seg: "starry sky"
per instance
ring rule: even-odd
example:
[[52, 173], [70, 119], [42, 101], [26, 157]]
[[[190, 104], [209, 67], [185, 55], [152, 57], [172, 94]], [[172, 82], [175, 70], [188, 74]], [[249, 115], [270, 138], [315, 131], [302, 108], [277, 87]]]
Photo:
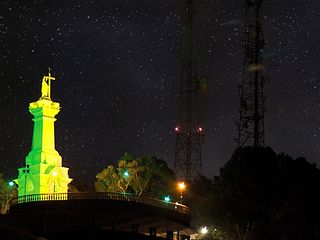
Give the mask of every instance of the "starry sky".
[[[175, 140], [174, 129], [178, 113], [181, 31], [181, 0], [54, 0], [35, 0], [31, 1], [13, 0], [0, 0], [0, 114], [0, 170], [8, 178], [17, 177], [17, 168], [23, 166], [25, 157], [30, 150], [33, 124], [31, 115], [28, 111], [28, 104], [41, 96], [41, 80], [50, 66], [56, 79], [52, 84], [52, 99], [62, 105], [56, 124], [56, 147], [63, 159], [63, 165], [70, 168], [70, 176], [92, 184], [97, 173], [127, 152], [137, 155], [153, 155], [164, 159], [173, 167]], [[265, 0], [264, 25], [266, 44], [264, 51], [264, 60], [268, 82], [265, 89], [267, 111], [265, 117], [266, 143], [279, 152], [285, 152], [294, 157], [303, 156], [310, 162], [320, 163], [320, 0]], [[243, 53], [241, 42], [243, 31], [243, 10], [244, 0], [198, 0], [197, 15], [198, 73], [209, 77], [209, 91], [203, 104], [205, 136], [203, 148], [204, 173], [210, 178], [218, 174], [220, 168], [230, 157], [235, 147], [236, 126], [235, 122], [238, 118], [238, 100], [237, 89], [241, 76]]]

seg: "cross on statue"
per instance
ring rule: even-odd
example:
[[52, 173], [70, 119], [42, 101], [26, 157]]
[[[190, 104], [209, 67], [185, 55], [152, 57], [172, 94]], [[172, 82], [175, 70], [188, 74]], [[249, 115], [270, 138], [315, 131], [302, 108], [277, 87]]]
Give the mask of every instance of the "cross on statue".
[[53, 77], [51, 77], [51, 72], [50, 72], [51, 70], [49, 66], [49, 71], [48, 76], [44, 76], [42, 80], [42, 84], [41, 93], [42, 93], [41, 98], [44, 98], [51, 99], [51, 80], [55, 80], [55, 78]]

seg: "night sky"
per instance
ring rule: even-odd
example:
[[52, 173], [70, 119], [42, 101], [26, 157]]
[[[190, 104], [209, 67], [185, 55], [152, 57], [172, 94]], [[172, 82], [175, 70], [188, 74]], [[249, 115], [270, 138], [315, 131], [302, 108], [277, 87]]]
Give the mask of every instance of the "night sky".
[[[96, 174], [109, 164], [114, 163], [125, 151], [137, 156], [152, 155], [165, 159], [173, 167], [175, 140], [174, 129], [178, 112], [178, 97], [180, 65], [179, 55], [181, 40], [181, 4], [173, 0], [102, 0], [98, 1], [70, 0], [47, 1], [43, 0], [26, 1], [0, 0], [0, 114], [0, 170], [8, 178], [17, 177], [17, 168], [24, 165], [25, 158], [31, 146], [33, 124], [31, 115], [28, 111], [28, 104], [39, 99], [42, 75], [47, 74], [49, 65], [56, 80], [52, 84], [52, 100], [59, 102], [62, 107], [56, 122], [56, 147], [63, 159], [63, 165], [70, 168], [70, 177], [93, 183]], [[266, 102], [266, 143], [279, 152], [285, 152], [294, 157], [305, 156], [309, 162], [320, 162], [320, 0], [268, 0], [265, 5], [265, 36], [267, 43], [264, 53], [264, 60], [269, 81], [265, 88]], [[206, 133], [203, 154], [204, 173], [210, 178], [218, 174], [219, 169], [230, 157], [235, 147], [236, 126], [235, 122], [238, 118], [238, 104], [237, 87], [241, 78], [243, 55], [241, 40], [243, 32], [243, 0], [199, 0], [197, 28], [198, 32], [199, 74], [209, 76], [209, 93], [205, 96], [206, 102], [203, 107]]]

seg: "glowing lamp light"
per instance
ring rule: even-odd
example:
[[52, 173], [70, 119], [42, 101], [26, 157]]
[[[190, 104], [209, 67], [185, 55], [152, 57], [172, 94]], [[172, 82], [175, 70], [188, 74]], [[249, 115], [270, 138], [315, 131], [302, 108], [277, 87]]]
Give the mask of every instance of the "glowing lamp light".
[[204, 235], [208, 233], [208, 229], [205, 225], [205, 227], [203, 227], [200, 229], [200, 233]]
[[170, 196], [167, 196], [164, 198], [165, 202], [170, 202]]
[[15, 186], [14, 185], [14, 182], [12, 181], [11, 181], [7, 184], [11, 187]]
[[126, 170], [123, 174], [126, 178], [129, 177], [129, 172], [127, 171]]
[[180, 130], [179, 126], [176, 126], [175, 129], [176, 132], [179, 132]]
[[178, 182], [177, 185], [177, 187], [180, 191], [180, 203], [182, 204], [183, 197], [183, 193], [186, 187], [186, 184], [183, 182]]
[[58, 175], [56, 171], [55, 171], [51, 174], [55, 177]]
[[185, 189], [186, 187], [185, 183], [183, 182], [179, 182], [178, 185], [178, 187], [181, 191]]

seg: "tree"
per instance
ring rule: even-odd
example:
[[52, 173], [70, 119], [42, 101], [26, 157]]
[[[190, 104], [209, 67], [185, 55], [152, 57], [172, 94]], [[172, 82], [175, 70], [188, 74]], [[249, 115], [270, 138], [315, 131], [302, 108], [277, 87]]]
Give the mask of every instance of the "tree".
[[210, 211], [211, 205], [210, 198], [213, 186], [213, 181], [202, 175], [198, 175], [197, 177], [193, 179], [190, 183], [186, 183], [189, 185], [188, 194], [188, 199], [186, 199], [186, 204], [191, 206], [192, 208], [192, 218], [194, 222], [195, 226], [199, 227], [204, 226], [208, 225], [207, 224], [210, 220], [210, 214], [208, 214]]
[[70, 184], [69, 182], [68, 187], [68, 192], [71, 193], [78, 193], [79, 191], [75, 185], [74, 184]]
[[277, 154], [270, 148], [263, 148], [245, 147], [235, 151], [230, 160], [220, 169], [220, 176], [215, 178], [210, 199], [211, 204], [210, 213], [212, 223], [224, 232], [228, 234], [231, 239], [249, 240], [254, 239], [319, 239], [320, 227], [316, 217], [320, 214], [319, 202], [320, 198], [316, 193], [320, 186], [320, 172], [315, 165], [308, 163], [305, 159], [301, 158], [294, 160], [286, 154]]
[[133, 181], [133, 188], [138, 196], [143, 194], [159, 198], [163, 197], [163, 196], [172, 194], [174, 187], [175, 182], [174, 179], [174, 174], [173, 170], [169, 168], [167, 164], [163, 159], [159, 159], [155, 157], [146, 156], [136, 159], [141, 167], [142, 165], [145, 170], [138, 175], [138, 181]]
[[106, 192], [118, 192], [127, 193], [129, 186], [133, 184], [132, 182], [137, 180], [139, 174], [144, 170], [143, 167], [139, 166], [137, 162], [130, 154], [126, 153], [117, 161], [117, 169], [112, 165], [110, 165], [101, 172], [97, 174], [96, 178], [97, 178], [95, 185], [97, 191]]
[[17, 197], [17, 189], [15, 185], [10, 186], [8, 181], [5, 181], [2, 174], [0, 174], [0, 214], [4, 214], [8, 213], [10, 207], [13, 199], [16, 197]]
[[108, 192], [113, 192], [132, 193], [139, 196], [143, 195], [147, 195], [155, 197], [159, 197], [163, 194], [167, 194], [174, 177], [173, 170], [169, 169], [166, 162], [160, 159], [153, 157], [147, 157], [135, 158], [126, 152], [117, 162], [117, 169], [111, 164], [96, 176], [97, 180], [95, 186], [97, 191]]

